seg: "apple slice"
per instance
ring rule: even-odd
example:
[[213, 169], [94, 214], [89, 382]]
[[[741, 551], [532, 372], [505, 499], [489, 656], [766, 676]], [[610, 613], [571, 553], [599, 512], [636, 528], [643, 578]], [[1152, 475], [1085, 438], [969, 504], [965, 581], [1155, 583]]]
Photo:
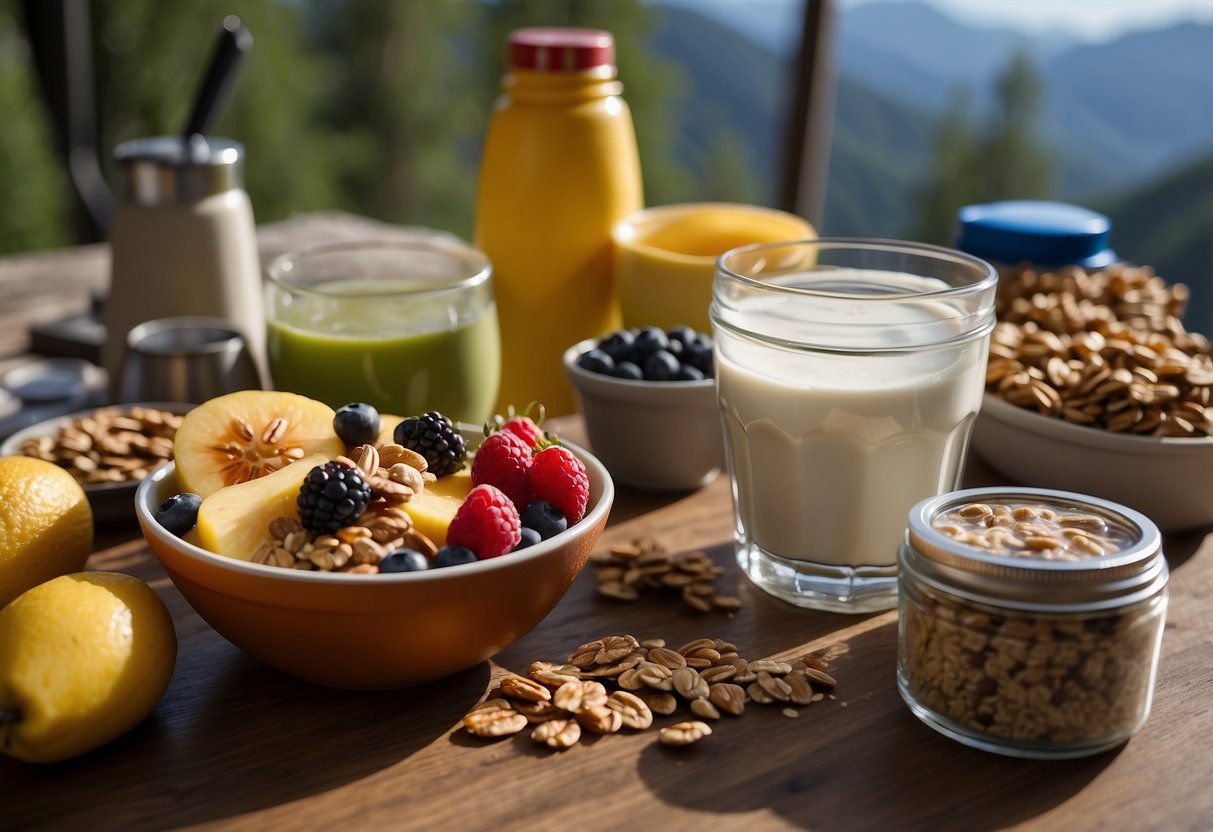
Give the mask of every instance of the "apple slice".
[[237, 559], [250, 560], [261, 545], [272, 542], [268, 525], [278, 517], [298, 517], [297, 498], [304, 480], [312, 469], [329, 461], [331, 457], [324, 454], [312, 454], [262, 477], [219, 489], [204, 499], [199, 509], [196, 528], [199, 544], [209, 551]]
[[440, 547], [446, 545], [447, 530], [453, 517], [466, 498], [472, 487], [470, 466], [466, 466], [459, 471], [426, 484], [423, 491], [401, 506], [408, 513], [416, 529]]
[[179, 483], [183, 491], [193, 492], [205, 499], [222, 488], [262, 477], [310, 454], [323, 453], [331, 459], [345, 452], [345, 447], [333, 428], [334, 410], [321, 402], [289, 392], [251, 390], [231, 393], [208, 400], [192, 410], [184, 417], [174, 439], [174, 453]]

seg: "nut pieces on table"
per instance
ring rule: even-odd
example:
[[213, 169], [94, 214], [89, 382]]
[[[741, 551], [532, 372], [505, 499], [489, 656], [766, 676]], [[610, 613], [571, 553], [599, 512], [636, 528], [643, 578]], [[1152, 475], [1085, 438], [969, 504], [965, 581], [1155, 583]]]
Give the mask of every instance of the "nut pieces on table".
[[687, 605], [700, 612], [716, 609], [730, 614], [740, 608], [741, 602], [738, 597], [717, 594], [715, 581], [724, 574], [724, 569], [718, 565], [702, 550], [672, 553], [654, 539], [640, 538], [630, 543], [616, 544], [605, 551], [595, 552], [590, 559], [594, 567], [598, 593], [606, 597], [624, 601], [637, 601], [645, 591], [676, 592]]
[[[802, 706], [834, 696], [835, 678], [826, 672], [828, 655], [843, 651], [841, 646], [824, 654], [813, 653], [791, 662], [763, 659], [750, 662], [740, 656], [736, 646], [720, 639], [700, 638], [672, 650], [663, 639], [638, 640], [630, 635], [614, 635], [589, 642], [574, 650], [566, 663], [532, 662], [525, 677], [513, 674], [503, 677], [487, 698], [472, 709], [461, 721], [467, 732], [491, 739], [519, 733], [531, 724], [533, 741], [559, 751], [577, 744], [584, 730], [602, 734], [623, 730], [644, 731], [653, 725], [655, 715], [674, 715], [683, 702], [697, 718], [662, 727], [658, 741], [667, 745], [689, 745], [712, 733], [705, 720], [718, 720], [725, 714], [741, 716], [747, 702]], [[797, 716], [799, 711], [785, 706], [784, 715]]]

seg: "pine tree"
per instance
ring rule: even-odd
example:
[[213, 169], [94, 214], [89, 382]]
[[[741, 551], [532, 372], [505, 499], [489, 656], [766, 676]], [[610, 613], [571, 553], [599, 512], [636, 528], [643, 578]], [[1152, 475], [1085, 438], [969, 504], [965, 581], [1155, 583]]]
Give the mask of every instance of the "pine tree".
[[911, 232], [914, 239], [941, 244], [951, 243], [955, 233], [956, 213], [964, 204], [1010, 199], [1046, 198], [1051, 195], [1051, 164], [1047, 149], [1041, 142], [1042, 87], [1038, 73], [1028, 54], [1019, 53], [996, 80], [996, 94], [992, 110], [983, 123], [977, 124], [970, 99], [962, 93], [956, 97], [948, 111], [940, 121], [935, 134], [934, 164], [920, 190], [917, 220]]

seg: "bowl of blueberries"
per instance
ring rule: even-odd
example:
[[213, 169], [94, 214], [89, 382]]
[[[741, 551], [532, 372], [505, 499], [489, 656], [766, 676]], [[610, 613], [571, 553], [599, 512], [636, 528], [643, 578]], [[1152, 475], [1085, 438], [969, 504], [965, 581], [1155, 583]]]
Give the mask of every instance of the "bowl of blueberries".
[[639, 489], [657, 491], [694, 490], [712, 481], [724, 467], [724, 443], [716, 399], [711, 336], [682, 325], [666, 330], [651, 326], [618, 330], [600, 338], [582, 341], [565, 350], [563, 362], [576, 393], [591, 447], [616, 482]]

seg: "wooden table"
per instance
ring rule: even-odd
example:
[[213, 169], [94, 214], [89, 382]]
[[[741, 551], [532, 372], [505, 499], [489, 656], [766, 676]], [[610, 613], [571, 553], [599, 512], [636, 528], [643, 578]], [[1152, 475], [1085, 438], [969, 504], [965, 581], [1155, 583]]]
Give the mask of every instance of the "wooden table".
[[[303, 684], [254, 660], [226, 642], [194, 614], [151, 556], [133, 523], [100, 529], [90, 568], [126, 571], [149, 581], [169, 604], [178, 630], [179, 656], [174, 678], [151, 718], [124, 738], [79, 759], [41, 768], [0, 759], [0, 829], [161, 829], [199, 826], [245, 829], [761, 829], [884, 830], [927, 829], [1208, 830], [1213, 822], [1213, 533], [1197, 532], [1166, 537], [1172, 570], [1171, 602], [1152, 717], [1136, 737], [1118, 749], [1083, 760], [1060, 762], [1017, 761], [969, 749], [933, 732], [910, 714], [895, 689], [896, 613], [853, 617], [793, 609], [749, 585], [732, 560], [730, 502], [724, 478], [695, 493], [659, 496], [621, 489], [602, 546], [649, 535], [675, 551], [702, 547], [727, 570], [719, 585], [744, 601], [736, 615], [696, 613], [671, 597], [619, 603], [598, 597], [589, 567], [546, 621], [494, 660], [435, 684], [397, 691], [355, 693]], [[594, 738], [560, 754], [543, 750], [524, 736], [490, 742], [467, 736], [458, 722], [503, 669], [523, 671], [533, 659], [561, 660], [580, 643], [616, 632], [663, 638], [676, 645], [704, 635], [732, 640], [748, 658], [799, 653], [839, 643], [850, 648], [834, 665], [838, 698], [811, 704], [792, 720], [776, 706], [749, 705], [743, 716], [714, 723], [714, 734], [692, 748], [670, 749], [657, 744], [655, 731]], [[105, 258], [94, 249], [43, 255], [95, 287]], [[14, 272], [29, 270], [29, 258], [0, 262], [0, 308], [5, 310]], [[973, 463], [967, 476], [970, 485], [991, 482], [990, 473]], [[578, 418], [559, 420], [564, 436], [583, 438]]]

